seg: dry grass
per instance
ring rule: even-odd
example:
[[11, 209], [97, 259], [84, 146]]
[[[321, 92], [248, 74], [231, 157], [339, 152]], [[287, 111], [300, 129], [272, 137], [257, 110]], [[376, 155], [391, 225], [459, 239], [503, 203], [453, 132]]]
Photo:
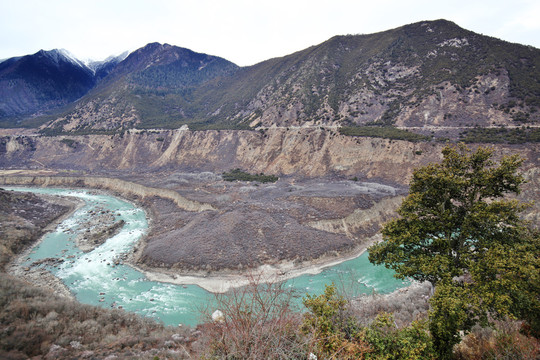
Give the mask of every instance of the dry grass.
[[540, 358], [540, 341], [533, 337], [529, 337], [520, 332], [521, 328], [521, 322], [507, 320], [496, 322], [494, 328], [483, 328], [479, 326], [475, 326], [470, 333], [465, 336], [460, 344], [456, 345], [454, 351], [454, 355], [457, 360], [472, 360], [497, 359], [514, 360], [535, 360]]
[[0, 359], [26, 359], [34, 356], [49, 359], [100, 358], [113, 354], [120, 359], [152, 359], [156, 356], [171, 359], [182, 359], [189, 358], [189, 345], [195, 338], [190, 329], [181, 329], [163, 326], [152, 320], [119, 310], [110, 310], [83, 304], [64, 298], [56, 296], [52, 292], [38, 288], [1, 271], [14, 255], [33, 243], [42, 233], [46, 225], [70, 209], [69, 207], [50, 203], [31, 194], [0, 191]]
[[389, 313], [393, 314], [396, 325], [400, 328], [408, 326], [415, 320], [426, 318], [429, 307], [429, 300], [432, 288], [431, 283], [415, 283], [409, 287], [397, 290], [393, 293], [384, 295], [378, 294], [366, 295], [356, 298], [350, 300], [350, 308], [357, 320], [363, 325], [367, 325], [373, 321], [379, 313]]
[[120, 358], [152, 358], [161, 354], [168, 354], [166, 358], [183, 359], [188, 357], [186, 350], [194, 339], [190, 329], [166, 327], [152, 320], [119, 310], [111, 310], [83, 304], [59, 297], [47, 291], [29, 285], [6, 274], [1, 274], [0, 283], [0, 359], [14, 359], [41, 356], [58, 359], [80, 357], [85, 354], [100, 358], [113, 353]]

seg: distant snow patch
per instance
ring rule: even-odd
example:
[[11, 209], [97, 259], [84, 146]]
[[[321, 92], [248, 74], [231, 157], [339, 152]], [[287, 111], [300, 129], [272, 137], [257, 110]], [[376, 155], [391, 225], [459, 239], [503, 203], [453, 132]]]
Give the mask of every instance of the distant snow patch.
[[102, 67], [109, 63], [113, 63], [117, 64], [126, 59], [130, 52], [126, 51], [118, 55], [112, 55], [103, 60], [100, 60], [86, 59], [82, 61], [94, 74]]
[[76, 65], [82, 68], [87, 69], [87, 67], [83, 62], [78, 59], [71, 53], [68, 50], [64, 49], [59, 49], [58, 52], [60, 54], [67, 60], [75, 65]]

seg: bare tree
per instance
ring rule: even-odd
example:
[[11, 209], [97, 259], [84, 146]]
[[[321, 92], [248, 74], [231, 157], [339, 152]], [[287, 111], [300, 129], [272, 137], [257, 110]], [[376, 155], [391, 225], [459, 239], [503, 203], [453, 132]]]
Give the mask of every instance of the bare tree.
[[224, 294], [216, 294], [215, 301], [203, 314], [204, 320], [202, 345], [208, 357], [218, 359], [274, 359], [293, 358], [298, 359], [307, 358], [309, 354], [308, 342], [298, 330], [302, 321], [302, 315], [294, 309], [294, 299], [293, 292], [275, 279], [264, 279], [260, 276], [250, 276], [248, 285], [240, 288], [234, 288]]

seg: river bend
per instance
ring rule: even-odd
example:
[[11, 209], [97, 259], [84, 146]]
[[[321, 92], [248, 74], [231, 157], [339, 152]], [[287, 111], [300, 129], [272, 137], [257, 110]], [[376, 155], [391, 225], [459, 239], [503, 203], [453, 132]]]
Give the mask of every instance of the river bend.
[[[80, 189], [28, 188], [3, 187], [8, 190], [25, 191], [41, 194], [71, 196], [84, 201], [84, 205], [74, 212], [72, 216], [60, 223], [55, 230], [47, 234], [21, 263], [22, 267], [37, 266], [44, 267], [63, 282], [80, 302], [88, 304], [120, 308], [159, 320], [168, 325], [194, 325], [198, 323], [202, 307], [213, 299], [212, 294], [196, 285], [177, 285], [147, 280], [143, 274], [122, 261], [149, 228], [145, 212], [131, 203], [113, 196]], [[287, 281], [286, 286], [294, 288], [298, 294], [318, 294], [324, 292], [324, 285], [333, 281], [351, 290], [353, 294], [377, 292], [387, 293], [409, 284], [393, 278], [393, 272], [383, 267], [370, 264], [365, 253], [357, 258], [326, 269], [316, 275], [303, 275]], [[75, 238], [79, 232], [87, 231], [80, 225], [88, 222], [95, 213], [104, 209], [112, 212], [117, 220], [124, 220], [125, 224], [118, 233], [90, 252], [84, 252], [75, 244]]]

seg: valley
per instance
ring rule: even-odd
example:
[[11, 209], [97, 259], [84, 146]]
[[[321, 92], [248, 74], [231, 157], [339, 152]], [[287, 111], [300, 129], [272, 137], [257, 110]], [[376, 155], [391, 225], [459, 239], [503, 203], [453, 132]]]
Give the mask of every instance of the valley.
[[[218, 131], [163, 130], [143, 131], [137, 130], [127, 131], [122, 135], [95, 135], [54, 137], [11, 135], [0, 137], [0, 184], [43, 186], [60, 186], [105, 189], [137, 201], [147, 209], [152, 218], [150, 230], [143, 245], [139, 247], [134, 259], [138, 266], [172, 275], [186, 275], [207, 276], [214, 273], [226, 274], [251, 270], [267, 265], [275, 267], [276, 272], [290, 271], [316, 262], [324, 263], [367, 247], [377, 233], [381, 224], [391, 218], [407, 190], [406, 185], [414, 168], [438, 160], [444, 144], [436, 142], [417, 142], [346, 136], [330, 129], [269, 129], [261, 132], [224, 130]], [[519, 199], [527, 201], [538, 199], [538, 147], [522, 145], [497, 145], [499, 156], [517, 152], [527, 160], [522, 170], [527, 180]], [[278, 174], [277, 183], [229, 182], [221, 180], [221, 173], [236, 168], [248, 169], [253, 173]], [[535, 223], [540, 219], [539, 205], [535, 204], [526, 212], [526, 218]]]
[[[367, 310], [353, 320], [367, 326], [380, 311], [396, 311], [405, 298], [405, 313], [394, 331], [408, 330], [414, 319], [426, 317], [436, 287], [417, 284], [384, 297], [386, 305], [378, 306], [379, 297], [358, 297], [360, 293], [392, 291], [410, 283], [392, 279], [390, 270], [380, 274], [368, 261], [366, 248], [382, 240], [382, 225], [393, 219], [408, 193], [414, 170], [442, 162], [444, 148], [464, 142], [472, 150], [487, 146], [494, 149], [493, 164], [514, 153], [524, 160], [516, 176], [519, 189], [512, 198], [530, 205], [519, 215], [533, 230], [521, 239], [523, 248], [535, 246], [540, 215], [540, 50], [474, 33], [446, 20], [423, 21], [372, 34], [337, 36], [292, 54], [241, 67], [225, 59], [168, 44], [153, 43], [101, 62], [83, 63], [63, 50], [51, 50], [0, 61], [0, 188], [30, 188], [37, 193], [73, 194], [65, 198], [29, 195], [0, 190], [0, 241], [3, 297], [2, 328], [0, 355], [66, 357], [90, 354], [152, 357], [156, 355], [191, 358], [190, 353], [205, 354], [214, 332], [222, 326], [207, 314], [197, 329], [165, 327], [133, 315], [131, 311], [172, 324], [199, 324], [197, 305], [212, 306], [210, 291], [216, 301], [239, 294], [260, 279], [314, 295], [328, 291], [324, 284], [340, 281], [344, 290], [363, 288], [349, 302]], [[295, 320], [291, 336], [301, 340], [301, 314], [283, 313]], [[115, 308], [109, 311], [83, 306], [65, 298], [74, 297], [83, 302]], [[42, 323], [58, 330], [54, 338], [39, 330]], [[531, 264], [537, 264], [521, 249], [511, 249]], [[43, 285], [53, 292], [36, 290], [23, 281]], [[460, 205], [462, 198], [448, 198], [446, 205]], [[536, 307], [535, 296], [523, 310]], [[515, 278], [525, 277], [516, 264]], [[425, 322], [421, 332], [429, 334]], [[431, 184], [437, 191], [443, 186]], [[42, 243], [29, 250], [41, 238]]]
[[[150, 270], [142, 270], [133, 263], [129, 256], [133, 247], [139, 246], [148, 225], [144, 211], [118, 198], [95, 191], [47, 188], [7, 188], [10, 194], [16, 194], [28, 191], [39, 196], [60, 196], [64, 199], [72, 199], [81, 203], [77, 210], [72, 213], [34, 247], [23, 253], [9, 266], [8, 273], [52, 290], [57, 294], [89, 304], [121, 309], [157, 319], [168, 325], [197, 325], [201, 304], [212, 306], [212, 294], [207, 291], [221, 293], [246, 284], [250, 274], [223, 274], [218, 273], [195, 276], [174, 275], [167, 277]], [[345, 263], [338, 264], [348, 259], [338, 258], [332, 263], [323, 264], [327, 270], [316, 264], [279, 274], [268, 265], [265, 272], [253, 271], [251, 275], [270, 281], [287, 281], [287, 285], [299, 293], [319, 293], [327, 282], [339, 282], [346, 272], [353, 282], [357, 280], [362, 283], [355, 286], [359, 294], [375, 291], [386, 293], [409, 283], [393, 279], [391, 271], [370, 265], [365, 254], [358, 259], [356, 254]], [[90, 247], [78, 244], [79, 237], [95, 235], [102, 230], [99, 224], [89, 227], [87, 223], [96, 220], [96, 212], [110, 215], [123, 223], [123, 227], [104, 242]]]

